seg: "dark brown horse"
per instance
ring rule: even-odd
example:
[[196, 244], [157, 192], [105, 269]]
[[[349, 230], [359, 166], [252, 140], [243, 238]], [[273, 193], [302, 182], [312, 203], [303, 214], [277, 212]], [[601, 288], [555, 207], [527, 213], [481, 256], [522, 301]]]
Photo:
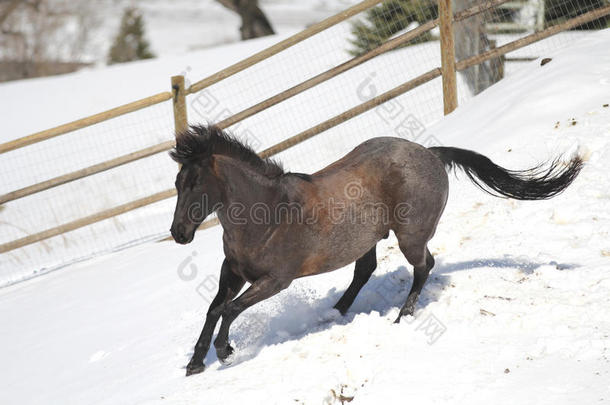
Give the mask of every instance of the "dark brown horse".
[[[462, 169], [473, 182], [491, 194], [524, 200], [546, 199], [558, 194], [569, 185], [581, 169], [582, 161], [577, 156], [564, 166], [556, 160], [545, 171], [539, 167], [525, 171], [508, 171], [496, 165], [486, 157], [468, 150], [444, 147], [427, 148], [400, 138], [385, 137], [369, 139], [339, 160], [312, 175], [285, 173], [277, 163], [259, 158], [254, 151], [214, 126], [196, 126], [177, 136], [177, 144], [170, 157], [182, 165], [176, 180], [178, 196], [171, 233], [176, 242], [183, 244], [191, 242], [198, 227], [207, 216], [215, 211], [224, 230], [223, 237], [225, 259], [222, 265], [218, 292], [209, 308], [204, 326], [187, 369], [187, 375], [203, 372], [203, 360], [209, 348], [215, 326], [222, 315], [222, 322], [214, 344], [219, 360], [226, 363], [233, 351], [228, 339], [230, 325], [242, 311], [288, 287], [294, 279], [335, 270], [356, 261], [353, 281], [335, 306], [344, 315], [376, 267], [376, 243], [391, 231], [395, 233], [401, 251], [414, 269], [413, 285], [396, 321], [404, 315], [413, 315], [418, 296], [435, 262], [426, 245], [434, 234], [448, 196], [448, 182], [446, 167], [456, 166]], [[246, 282], [251, 284], [244, 293], [235, 298]]]

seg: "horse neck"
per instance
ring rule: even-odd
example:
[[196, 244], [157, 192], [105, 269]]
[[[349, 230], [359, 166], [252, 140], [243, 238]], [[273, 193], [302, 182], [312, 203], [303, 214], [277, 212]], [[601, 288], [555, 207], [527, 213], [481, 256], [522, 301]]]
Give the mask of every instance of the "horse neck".
[[241, 204], [243, 207], [248, 208], [257, 203], [264, 203], [270, 205], [276, 204], [280, 194], [280, 188], [279, 183], [275, 180], [267, 177], [253, 168], [248, 164], [237, 159], [225, 156], [218, 156], [215, 160], [217, 173], [224, 185], [224, 199], [223, 204], [225, 208], [233, 204]]

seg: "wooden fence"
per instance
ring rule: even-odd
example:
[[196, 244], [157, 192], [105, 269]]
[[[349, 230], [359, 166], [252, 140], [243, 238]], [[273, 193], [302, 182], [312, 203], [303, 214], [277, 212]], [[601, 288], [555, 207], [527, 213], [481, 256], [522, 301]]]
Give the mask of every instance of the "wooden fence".
[[[394, 49], [439, 26], [441, 35], [441, 66], [431, 70], [392, 89], [262, 151], [261, 157], [270, 157], [367, 111], [438, 77], [442, 77], [444, 112], [448, 114], [457, 107], [456, 72], [500, 56], [560, 32], [610, 14], [610, 5], [586, 13], [541, 31], [531, 34], [502, 46], [460, 61], [456, 61], [453, 34], [453, 24], [505, 3], [510, 0], [486, 0], [475, 6], [453, 14], [451, 10], [451, 0], [439, 0], [439, 18], [425, 23], [416, 28], [391, 39], [369, 52], [349, 60], [227, 118], [216, 124], [222, 128], [226, 128], [307, 90], [382, 54]], [[310, 37], [382, 2], [384, 0], [365, 0], [282, 41], [185, 88], [184, 76], [171, 77], [171, 91], [160, 93], [75, 121], [2, 144], [0, 144], [0, 154], [46, 140], [173, 99], [174, 129], [179, 132], [187, 128], [186, 96], [202, 90], [252, 66]], [[1, 195], [0, 204], [8, 202], [129, 163], [171, 149], [175, 141], [167, 141], [134, 152]], [[50, 238], [136, 209], [175, 196], [175, 189], [170, 189], [124, 204], [0, 245], [0, 254]], [[199, 229], [215, 225], [217, 221], [207, 221]]]

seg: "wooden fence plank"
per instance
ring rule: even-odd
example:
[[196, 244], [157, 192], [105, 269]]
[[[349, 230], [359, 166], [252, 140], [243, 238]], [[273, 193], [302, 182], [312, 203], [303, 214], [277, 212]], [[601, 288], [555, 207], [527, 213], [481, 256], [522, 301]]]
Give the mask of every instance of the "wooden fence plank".
[[13, 150], [55, 137], [66, 133], [80, 129], [126, 114], [166, 101], [172, 98], [171, 92], [163, 92], [150, 97], [144, 98], [112, 109], [46, 130], [39, 132], [1, 144], [0, 145], [0, 153], [4, 153]]
[[445, 116], [457, 108], [457, 84], [455, 62], [455, 50], [453, 28], [452, 22], [453, 18], [451, 0], [439, 0], [440, 40], [443, 95], [444, 112]]
[[217, 124], [221, 128], [226, 128], [232, 125], [288, 99], [355, 67], [379, 55], [394, 49], [424, 33], [434, 28], [439, 23], [437, 18], [388, 41], [368, 52], [360, 56], [351, 59], [341, 64], [315, 76], [293, 87], [271, 97], [257, 104], [227, 118]]
[[480, 63], [526, 46], [558, 33], [610, 14], [610, 5], [591, 11], [538, 32], [529, 35], [499, 47], [460, 61], [456, 65], [456, 69], [459, 71]]
[[83, 227], [127, 212], [139, 208], [174, 196], [176, 193], [176, 189], [172, 189], [161, 192], [105, 210], [89, 216], [81, 218], [71, 222], [34, 234], [0, 245], [0, 253], [4, 253], [12, 250], [74, 230], [78, 229]]
[[[226, 128], [232, 125], [258, 113], [307, 90], [363, 63], [373, 58], [396, 48], [424, 33], [436, 27], [440, 23], [438, 18], [427, 22], [409, 31], [387, 41], [381, 45], [362, 55], [351, 59], [343, 63], [278, 94], [227, 118], [216, 124], [221, 128]], [[456, 13], [453, 17], [453, 21], [461, 21], [511, 0], [489, 0], [465, 10]]]
[[404, 93], [412, 89], [441, 76], [441, 68], [435, 68], [407, 82], [350, 109], [305, 131], [291, 137], [261, 152], [259, 155], [264, 158], [269, 157], [287, 149], [312, 137], [359, 115]]
[[188, 123], [186, 103], [186, 97], [185, 80], [184, 76], [180, 75], [178, 76], [173, 76], [171, 80], [173, 99], [174, 127], [176, 134], [183, 132], [188, 129]]
[[103, 162], [35, 184], [0, 196], [0, 204], [15, 200], [57, 186], [117, 167], [133, 161], [147, 157], [170, 149], [175, 145], [175, 141], [171, 140], [149, 147]]
[[197, 92], [248, 68], [294, 45], [319, 33], [324, 30], [333, 26], [345, 20], [382, 2], [384, 0], [366, 0], [307, 28], [300, 32], [235, 64], [228, 67], [202, 80], [191, 85], [188, 90], [189, 94]]

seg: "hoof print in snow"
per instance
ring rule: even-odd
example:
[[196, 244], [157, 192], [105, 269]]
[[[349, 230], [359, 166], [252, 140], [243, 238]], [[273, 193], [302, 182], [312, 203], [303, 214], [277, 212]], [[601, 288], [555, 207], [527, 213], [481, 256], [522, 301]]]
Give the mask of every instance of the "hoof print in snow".
[[356, 397], [353, 392], [351, 395], [346, 392], [350, 388], [345, 384], [340, 384], [340, 386], [335, 389], [331, 389], [330, 392], [331, 397], [326, 399], [326, 403], [331, 404], [343, 404], [351, 402]]
[[540, 66], [544, 66], [545, 65], [551, 61], [552, 61], [552, 58], [543, 58], [541, 61]]
[[496, 316], [496, 314], [494, 313], [481, 308], [480, 310], [480, 314], [486, 316]]

